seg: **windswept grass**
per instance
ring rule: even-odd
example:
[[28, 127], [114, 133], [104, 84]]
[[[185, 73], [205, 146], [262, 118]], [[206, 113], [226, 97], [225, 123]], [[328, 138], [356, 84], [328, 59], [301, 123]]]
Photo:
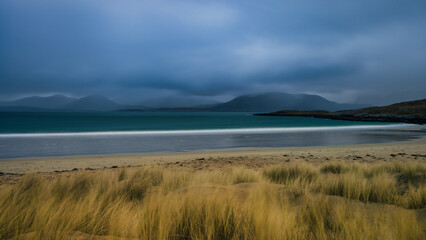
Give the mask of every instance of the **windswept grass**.
[[405, 206], [409, 207], [407, 208], [417, 209], [426, 208], [426, 186], [424, 185], [423, 185], [418, 188], [410, 187], [409, 191], [406, 194], [406, 195], [405, 202], [406, 200]]
[[242, 183], [246, 183], [255, 182], [259, 181], [260, 177], [258, 173], [248, 169], [240, 168], [226, 168], [228, 169], [216, 170], [205, 173], [201, 175], [197, 175], [198, 179], [195, 179], [199, 182], [210, 183], [225, 185], [230, 185]]
[[263, 175], [269, 179], [273, 182], [281, 184], [295, 184], [302, 185], [313, 182], [315, 180], [316, 180], [319, 174], [317, 169], [309, 165], [297, 164], [293, 164], [289, 165], [286, 165], [274, 167], [269, 168], [264, 170]]
[[365, 202], [373, 202], [389, 204], [397, 204], [400, 196], [397, 189], [395, 179], [386, 174], [382, 174], [371, 178], [360, 177], [359, 175], [353, 173], [335, 176], [326, 176], [316, 182], [316, 186], [312, 187], [319, 192], [329, 195], [335, 195], [345, 197], [345, 198], [359, 200]]
[[349, 170], [349, 167], [341, 163], [329, 163], [331, 164], [326, 164], [324, 165], [320, 168], [321, 172], [325, 173], [329, 173], [338, 174], [343, 173]]
[[413, 209], [425, 208], [425, 164], [387, 164], [373, 165], [332, 163], [325, 165], [289, 164], [270, 167], [259, 171], [241, 168], [207, 171], [171, 170], [144, 167], [76, 173], [60, 176], [54, 179], [48, 179], [37, 176], [28, 176], [17, 185], [0, 190], [0, 239], [72, 239], [82, 237], [88, 239], [103, 237], [130, 239], [425, 239], [424, 224]]

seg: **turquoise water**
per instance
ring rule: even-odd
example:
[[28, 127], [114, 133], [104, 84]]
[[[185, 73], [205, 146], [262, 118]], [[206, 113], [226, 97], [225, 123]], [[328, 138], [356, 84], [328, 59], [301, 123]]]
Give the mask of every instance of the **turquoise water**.
[[11, 133], [53, 133], [76, 132], [130, 131], [154, 131], [187, 130], [231, 129], [274, 128], [313, 127], [355, 126], [374, 125], [385, 125], [390, 123], [342, 121], [338, 120], [319, 119], [302, 117], [273, 117], [253, 116], [252, 113], [238, 113], [176, 112], [86, 112], [82, 113], [70, 112], [40, 113], [8, 113], [2, 112], [0, 115], [0, 134]]
[[412, 140], [423, 136], [424, 132], [403, 131], [405, 124], [397, 124], [343, 121], [298, 117], [272, 117], [254, 116], [250, 113], [181, 113], [159, 112], [115, 112], [81, 113], [0, 113], [0, 160], [7, 159], [33, 157], [104, 154], [139, 153], [203, 151], [221, 149], [260, 148], [272, 148], [375, 143]]

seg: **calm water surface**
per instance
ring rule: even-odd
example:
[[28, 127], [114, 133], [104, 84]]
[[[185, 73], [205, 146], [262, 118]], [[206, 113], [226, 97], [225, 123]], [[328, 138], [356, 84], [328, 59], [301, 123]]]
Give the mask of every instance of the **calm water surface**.
[[81, 113], [68, 112], [64, 113], [0, 113], [0, 133], [45, 133], [68, 132], [124, 131], [176, 130], [194, 130], [217, 129], [265, 128], [337, 126], [370, 125], [383, 125], [383, 123], [361, 122], [357, 122], [310, 118], [302, 117], [273, 117], [253, 116], [252, 113], [209, 113], [205, 112], [197, 113], [151, 112], [91, 112]]
[[179, 152], [245, 148], [262, 148], [316, 146], [358, 144], [363, 143], [376, 143], [411, 140], [424, 136], [425, 131], [411, 131], [403, 130], [410, 126], [399, 124], [342, 121], [297, 117], [264, 117], [254, 116], [250, 113], [167, 113], [159, 112], [155, 113], [139, 112], [110, 112], [108, 113], [0, 113], [0, 159], [31, 157], [58, 156], [92, 154], [144, 153], [161, 152]]

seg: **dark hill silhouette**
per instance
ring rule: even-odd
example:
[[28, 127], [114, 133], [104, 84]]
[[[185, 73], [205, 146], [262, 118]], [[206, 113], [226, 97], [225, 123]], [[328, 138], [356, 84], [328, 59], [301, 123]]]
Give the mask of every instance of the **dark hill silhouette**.
[[[14, 110], [31, 111], [114, 111], [118, 110], [123, 111], [179, 111], [183, 112], [190, 111], [230, 112], [271, 112], [283, 109], [296, 110], [320, 110], [335, 111], [345, 109], [355, 109], [365, 107], [365, 105], [342, 104], [330, 101], [322, 97], [316, 95], [300, 94], [276, 93], [262, 93], [264, 94], [243, 95], [224, 103], [201, 105], [194, 101], [191, 107], [172, 107], [150, 108], [140, 105], [123, 105], [115, 102], [103, 96], [93, 95], [77, 99], [70, 98], [60, 95], [56, 95], [48, 97], [31, 97], [0, 104], [0, 111]], [[167, 98], [165, 102], [171, 102]]]
[[20, 107], [41, 108], [48, 108], [50, 109], [63, 107], [62, 106], [76, 100], [77, 99], [61, 95], [54, 95], [52, 96], [44, 97], [36, 96], [28, 97], [20, 99], [15, 101], [7, 102], [3, 102], [0, 104], [1, 106], [16, 107]]
[[278, 111], [283, 109], [294, 110], [321, 110], [334, 111], [346, 109], [355, 109], [365, 107], [367, 105], [341, 104], [330, 101], [317, 95], [299, 94], [277, 93], [262, 93], [264, 94], [244, 95], [236, 98], [232, 100], [206, 109], [210, 111], [237, 112], [267, 112]]
[[84, 97], [69, 103], [61, 107], [62, 109], [80, 111], [112, 111], [121, 109], [125, 107], [125, 106], [112, 101], [105, 97], [97, 95], [92, 95], [90, 96]]
[[420, 124], [426, 124], [426, 99], [419, 100], [399, 103], [381, 107], [372, 107], [355, 110], [348, 110], [332, 112], [324, 111], [297, 111], [285, 110], [269, 113], [254, 114], [261, 116], [297, 116], [333, 119], [340, 120], [361, 121], [384, 122], [400, 122]]

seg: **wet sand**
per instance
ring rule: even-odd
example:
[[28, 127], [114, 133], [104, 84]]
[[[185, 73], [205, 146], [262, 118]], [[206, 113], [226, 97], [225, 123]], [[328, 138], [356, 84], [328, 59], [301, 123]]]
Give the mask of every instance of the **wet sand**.
[[234, 150], [181, 153], [114, 155], [78, 156], [66, 157], [35, 158], [17, 159], [0, 161], [0, 184], [15, 183], [26, 174], [35, 173], [51, 175], [81, 171], [105, 170], [125, 167], [146, 166], [158, 166], [168, 168], [183, 168], [195, 170], [209, 170], [230, 167], [245, 167], [254, 169], [277, 164], [283, 164], [291, 162], [303, 162], [317, 164], [329, 161], [338, 161], [368, 163], [393, 162], [426, 161], [426, 138], [417, 140], [402, 142], [340, 146], [286, 148]]

